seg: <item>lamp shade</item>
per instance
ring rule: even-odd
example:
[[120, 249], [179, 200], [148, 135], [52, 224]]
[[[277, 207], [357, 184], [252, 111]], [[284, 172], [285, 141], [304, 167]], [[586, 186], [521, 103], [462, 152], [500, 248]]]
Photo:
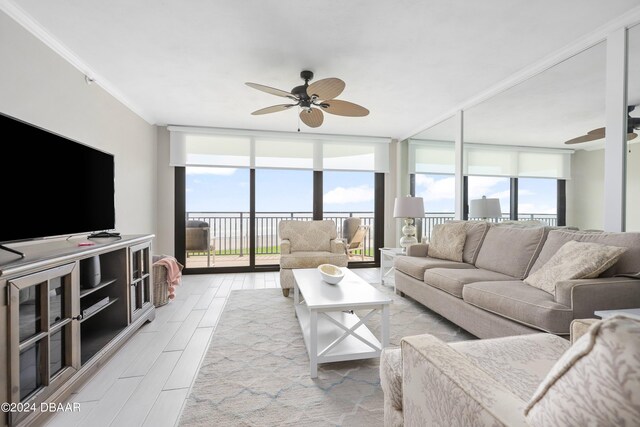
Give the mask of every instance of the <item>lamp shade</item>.
[[484, 196], [480, 199], [475, 199], [470, 201], [469, 217], [476, 218], [500, 218], [502, 215], [500, 201], [498, 198], [487, 198]]
[[394, 218], [422, 218], [425, 214], [424, 202], [422, 197], [414, 197], [408, 196], [406, 197], [398, 197], [395, 199], [394, 212]]

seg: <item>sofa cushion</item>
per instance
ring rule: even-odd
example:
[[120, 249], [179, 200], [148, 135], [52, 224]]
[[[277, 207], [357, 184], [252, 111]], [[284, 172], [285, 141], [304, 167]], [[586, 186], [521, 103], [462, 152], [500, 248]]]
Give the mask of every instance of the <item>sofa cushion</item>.
[[342, 267], [346, 267], [348, 263], [348, 259], [345, 253], [342, 254], [322, 251], [310, 251], [306, 252], [296, 252], [292, 254], [283, 254], [280, 258], [280, 268], [315, 268], [322, 264], [331, 264]]
[[532, 397], [538, 386], [546, 376], [557, 361], [570, 346], [569, 342], [565, 339], [556, 335], [540, 333], [493, 339], [488, 339], [458, 342], [450, 344], [455, 350], [463, 354], [481, 369], [509, 389], [522, 400], [527, 401]]
[[527, 422], [532, 426], [585, 426], [589, 425], [610, 426], [640, 426], [640, 338], [640, 321], [623, 317], [614, 317], [595, 324], [561, 357], [538, 388], [525, 410]]
[[594, 278], [613, 265], [627, 249], [614, 246], [608, 246], [596, 243], [569, 241], [560, 248], [544, 266], [526, 278], [524, 282], [530, 285], [555, 295], [556, 282], [574, 279]]
[[464, 223], [448, 223], [444, 224], [439, 224], [434, 227], [428, 247], [428, 256], [435, 258], [461, 262], [463, 261], [463, 250], [466, 238], [466, 228]]
[[546, 241], [536, 261], [531, 270], [532, 273], [538, 270], [551, 259], [552, 256], [567, 242], [572, 240], [582, 242], [587, 242], [598, 243], [606, 245], [629, 248], [613, 266], [602, 273], [599, 277], [613, 277], [615, 274], [636, 272], [640, 271], [640, 233], [635, 232], [615, 233], [611, 232], [599, 233], [589, 233], [577, 231], [553, 230], [548, 233]]
[[511, 276], [518, 279], [523, 279], [528, 273], [545, 239], [547, 231], [544, 227], [534, 227], [520, 228], [491, 226], [488, 231], [481, 246], [475, 265], [482, 268]]
[[461, 222], [465, 224], [466, 237], [463, 252], [463, 261], [466, 263], [474, 264], [476, 260], [482, 243], [489, 228], [489, 223], [485, 221], [461, 221], [456, 220], [448, 222], [452, 223]]
[[483, 269], [466, 269], [435, 268], [424, 271], [424, 282], [459, 298], [462, 298], [464, 286], [472, 282], [485, 281], [512, 281], [513, 277]]
[[528, 285], [519, 281], [497, 281], [470, 283], [463, 287], [463, 298], [465, 302], [520, 323], [548, 332], [561, 335], [569, 334], [570, 324], [573, 319], [573, 312], [570, 308], [556, 302], [552, 295], [542, 290]]
[[424, 274], [427, 269], [438, 268], [471, 269], [475, 269], [475, 267], [469, 264], [458, 262], [427, 257], [400, 256], [395, 258], [394, 265], [396, 270], [413, 277], [421, 281], [424, 280]]

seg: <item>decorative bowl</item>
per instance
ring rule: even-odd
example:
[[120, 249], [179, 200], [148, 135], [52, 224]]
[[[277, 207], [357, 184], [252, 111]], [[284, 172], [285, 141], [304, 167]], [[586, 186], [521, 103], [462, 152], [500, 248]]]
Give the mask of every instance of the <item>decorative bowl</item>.
[[318, 272], [319, 270], [321, 276], [324, 281], [330, 284], [336, 284], [340, 282], [344, 278], [345, 274], [340, 268], [334, 265], [330, 264], [323, 264], [318, 267]]

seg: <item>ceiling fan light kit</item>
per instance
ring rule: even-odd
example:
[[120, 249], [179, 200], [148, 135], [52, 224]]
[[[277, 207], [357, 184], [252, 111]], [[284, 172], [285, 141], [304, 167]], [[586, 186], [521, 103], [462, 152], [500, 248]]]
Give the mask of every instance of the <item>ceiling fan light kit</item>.
[[334, 99], [342, 93], [346, 86], [345, 82], [337, 78], [327, 78], [308, 84], [314, 77], [313, 72], [305, 70], [299, 73], [305, 84], [294, 87], [290, 92], [254, 83], [247, 82], [246, 85], [255, 89], [274, 95], [288, 98], [297, 102], [286, 104], [280, 104], [260, 109], [250, 113], [254, 115], [262, 115], [287, 110], [296, 106], [301, 109], [299, 116], [303, 123], [308, 126], [314, 128], [321, 126], [324, 120], [323, 111], [335, 115], [353, 117], [361, 117], [369, 115], [369, 110], [359, 105], [346, 101]]

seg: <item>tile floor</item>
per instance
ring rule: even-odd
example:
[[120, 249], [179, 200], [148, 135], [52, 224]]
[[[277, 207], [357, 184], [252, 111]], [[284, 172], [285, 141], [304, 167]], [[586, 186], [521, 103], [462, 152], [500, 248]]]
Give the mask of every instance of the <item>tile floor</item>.
[[[279, 272], [267, 272], [263, 273], [249, 273], [183, 276], [183, 284], [176, 289], [176, 297], [171, 303], [157, 309], [155, 321], [146, 324], [79, 390], [67, 400], [80, 403], [80, 411], [59, 413], [48, 420], [46, 427], [98, 426], [148, 426], [159, 427], [176, 425], [190, 388], [197, 374], [200, 363], [231, 290], [270, 288], [279, 288]], [[371, 283], [379, 282], [379, 268], [352, 270]]]

